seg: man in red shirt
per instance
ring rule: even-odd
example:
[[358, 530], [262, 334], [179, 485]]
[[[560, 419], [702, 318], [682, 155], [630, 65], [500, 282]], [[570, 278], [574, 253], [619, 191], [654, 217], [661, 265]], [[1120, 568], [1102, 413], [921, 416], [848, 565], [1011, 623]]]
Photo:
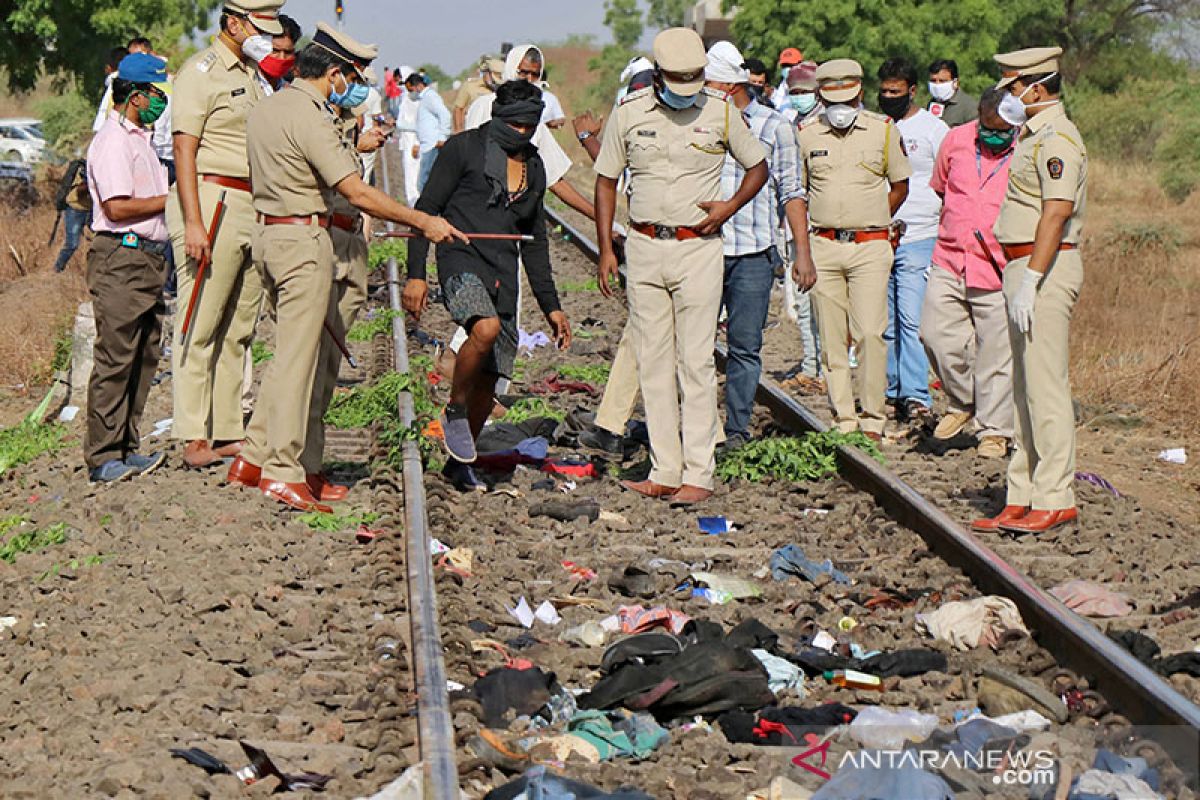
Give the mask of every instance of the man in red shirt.
[[949, 410], [935, 429], [935, 438], [951, 439], [974, 422], [980, 435], [979, 455], [996, 458], [1006, 457], [1013, 430], [1012, 359], [1002, 281], [1004, 257], [992, 231], [1006, 192], [1016, 130], [998, 116], [997, 109], [1004, 92], [993, 88], [986, 91], [979, 104], [979, 119], [952, 129], [941, 144], [930, 186], [944, 200], [919, 334], [949, 400]]

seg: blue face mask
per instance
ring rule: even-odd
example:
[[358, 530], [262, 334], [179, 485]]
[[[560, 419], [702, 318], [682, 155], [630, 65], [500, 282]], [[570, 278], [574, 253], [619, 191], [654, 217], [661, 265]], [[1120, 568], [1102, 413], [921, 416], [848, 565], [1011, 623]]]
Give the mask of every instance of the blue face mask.
[[674, 92], [664, 85], [659, 91], [659, 95], [663, 102], [671, 108], [677, 110], [685, 110], [695, 105], [697, 95], [684, 96]]
[[349, 83], [347, 80], [347, 88], [345, 92], [332, 91], [329, 99], [332, 104], [345, 108], [353, 108], [358, 106], [365, 102], [369, 95], [369, 87], [364, 84]]
[[812, 111], [818, 102], [815, 93], [802, 93], [789, 96], [791, 107], [799, 113], [805, 115]]

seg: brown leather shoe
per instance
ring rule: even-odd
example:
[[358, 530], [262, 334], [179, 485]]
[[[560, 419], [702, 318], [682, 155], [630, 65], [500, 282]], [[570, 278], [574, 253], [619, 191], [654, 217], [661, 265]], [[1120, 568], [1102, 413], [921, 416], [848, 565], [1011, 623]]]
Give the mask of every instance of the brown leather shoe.
[[684, 484], [675, 494], [671, 496], [670, 500], [671, 506], [686, 506], [705, 501], [713, 495], [712, 491], [704, 488], [692, 485]]
[[1033, 510], [1018, 520], [1002, 523], [1000, 529], [1007, 532], [1022, 533], [1039, 533], [1048, 531], [1056, 527], [1075, 521], [1078, 515], [1075, 507], [1065, 509], [1053, 510]]
[[213, 450], [218, 456], [223, 458], [239, 456], [242, 451], [244, 443], [242, 440], [228, 441], [220, 444], [213, 442]]
[[306, 483], [314, 497], [323, 502], [338, 502], [344, 500], [349, 494], [349, 487], [332, 483], [323, 473], [306, 474]]
[[679, 487], [671, 487], [660, 484], [650, 480], [636, 481], [625, 480], [620, 482], [622, 487], [636, 492], [650, 498], [659, 498], [670, 497], [679, 491]]
[[183, 458], [185, 465], [191, 468], [198, 469], [207, 467], [221, 461], [221, 457], [215, 452], [206, 440], [193, 440], [186, 443]]
[[333, 509], [320, 503], [313, 496], [306, 483], [287, 483], [282, 481], [263, 479], [259, 486], [264, 495], [297, 510], [308, 512], [332, 513]]
[[1004, 524], [1019, 520], [1026, 516], [1031, 509], [1027, 506], [1007, 505], [998, 515], [992, 518], [977, 519], [971, 523], [971, 530], [985, 532], [998, 531]]
[[225, 481], [230, 484], [238, 484], [251, 488], [257, 488], [261, 481], [261, 468], [245, 460], [242, 456], [238, 456], [230, 466]]

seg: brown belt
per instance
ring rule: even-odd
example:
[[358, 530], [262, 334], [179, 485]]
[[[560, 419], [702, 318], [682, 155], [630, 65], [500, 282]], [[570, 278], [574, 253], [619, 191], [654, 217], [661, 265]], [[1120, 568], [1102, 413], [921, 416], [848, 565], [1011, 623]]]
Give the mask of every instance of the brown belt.
[[[1034, 250], [1034, 243], [1023, 243], [1019, 244], [1001, 244], [1002, 250], [1007, 260], [1010, 261], [1030, 256]], [[1059, 252], [1077, 249], [1078, 245], [1074, 243], [1061, 242], [1057, 249]]]
[[329, 228], [330, 220], [328, 216], [309, 215], [305, 216], [275, 216], [260, 214], [257, 221], [265, 225], [306, 225], [317, 224], [323, 228]]
[[831, 228], [814, 228], [813, 232], [816, 236], [830, 240], [845, 243], [861, 243], [880, 240], [887, 240], [891, 237], [888, 229], [864, 230], [847, 230]]
[[688, 240], [706, 236], [689, 226], [670, 226], [631, 222], [630, 227], [635, 231], [651, 238], [663, 240]]
[[333, 213], [330, 218], [332, 226], [339, 229], [355, 233], [361, 231], [362, 227], [362, 217], [335, 213]]
[[227, 188], [250, 193], [252, 189], [250, 181], [245, 179], [231, 177], [211, 174], [204, 174], [200, 177], [204, 182], [213, 183]]

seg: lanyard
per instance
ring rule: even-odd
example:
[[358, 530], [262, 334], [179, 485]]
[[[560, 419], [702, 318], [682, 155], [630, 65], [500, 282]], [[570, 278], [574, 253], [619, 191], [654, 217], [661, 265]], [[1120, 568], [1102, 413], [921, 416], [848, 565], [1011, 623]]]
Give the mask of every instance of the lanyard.
[[1004, 167], [1013, 155], [1014, 148], [1010, 148], [1008, 152], [991, 172], [985, 180], [983, 177], [982, 168], [981, 149], [977, 141], [975, 147], [975, 151], [977, 171], [978, 176], [982, 179], [981, 189]]

